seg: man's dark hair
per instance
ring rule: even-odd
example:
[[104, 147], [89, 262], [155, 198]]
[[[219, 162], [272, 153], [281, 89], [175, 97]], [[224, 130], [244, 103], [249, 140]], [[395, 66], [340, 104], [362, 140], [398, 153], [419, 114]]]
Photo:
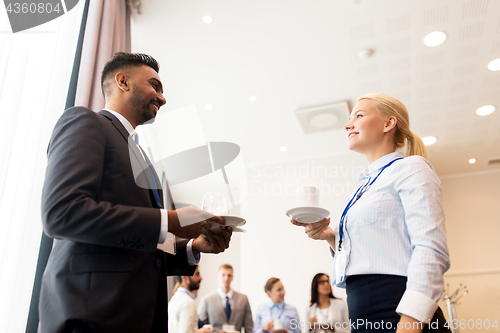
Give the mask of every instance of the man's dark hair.
[[154, 69], [158, 74], [159, 70], [159, 65], [157, 61], [151, 56], [144, 54], [138, 53], [134, 53], [118, 52], [114, 54], [113, 58], [108, 61], [104, 67], [102, 71], [101, 78], [101, 87], [103, 95], [106, 96], [105, 91], [105, 81], [110, 75], [114, 75], [118, 71], [128, 67], [137, 67], [142, 65], [146, 65]]

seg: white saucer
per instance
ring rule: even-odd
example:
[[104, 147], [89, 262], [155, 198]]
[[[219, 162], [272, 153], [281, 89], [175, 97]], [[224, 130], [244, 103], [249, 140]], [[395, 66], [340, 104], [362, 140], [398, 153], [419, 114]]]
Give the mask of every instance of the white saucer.
[[[229, 216], [221, 215], [221, 216], [224, 220], [227, 226], [231, 226], [233, 232], [246, 232], [246, 230], [238, 227], [245, 224], [246, 220], [242, 218], [235, 216]], [[212, 226], [210, 230], [212, 232], [218, 234], [222, 233], [220, 226], [220, 224], [216, 223], [212, 223]]]
[[[215, 234], [221, 234], [222, 232], [222, 231], [219, 224], [218, 223], [214, 223], [211, 228], [210, 231]], [[246, 232], [246, 230], [239, 227], [236, 227], [232, 226], [232, 232]]]
[[229, 225], [235, 227], [245, 225], [246, 221], [245, 219], [236, 216], [232, 216], [222, 215], [219, 217], [222, 217], [226, 223], [226, 225]]
[[325, 218], [330, 214], [328, 210], [322, 208], [316, 207], [299, 207], [288, 210], [286, 213], [287, 216], [296, 221], [302, 223], [315, 223], [321, 221]]

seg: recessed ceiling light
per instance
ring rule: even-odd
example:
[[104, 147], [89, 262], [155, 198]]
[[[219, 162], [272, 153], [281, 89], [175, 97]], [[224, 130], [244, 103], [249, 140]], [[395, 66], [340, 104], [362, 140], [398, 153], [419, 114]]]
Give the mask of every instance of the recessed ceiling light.
[[280, 151], [284, 152], [288, 149], [284, 146], [282, 146], [281, 148], [280, 146]]
[[492, 61], [488, 64], [488, 69], [491, 71], [499, 71], [500, 69], [500, 59], [496, 59]]
[[435, 31], [425, 36], [424, 40], [424, 44], [429, 47], [435, 47], [440, 45], [444, 43], [447, 37], [445, 33], [441, 31]]
[[430, 136], [422, 138], [422, 140], [425, 145], [425, 146], [429, 146], [435, 143], [436, 143], [437, 139], [435, 138], [437, 137]]
[[371, 49], [364, 49], [358, 52], [358, 57], [361, 59], [367, 59], [371, 57], [374, 53], [375, 52]]
[[254, 95], [253, 95], [251, 96], [250, 97], [250, 101], [256, 101], [257, 99], [258, 98]]
[[477, 161], [476, 160], [475, 158], [471, 158], [470, 160], [469, 158], [469, 163], [472, 164], [473, 164]]
[[207, 17], [206, 15], [203, 19], [204, 22], [208, 24], [212, 22], [212, 18], [211, 17], [207, 15]]
[[205, 107], [206, 110], [211, 110], [213, 108], [212, 104], [206, 104]]
[[481, 107], [476, 110], [477, 115], [484, 116], [488, 115], [492, 113], [496, 110], [495, 106], [491, 105], [486, 105]]

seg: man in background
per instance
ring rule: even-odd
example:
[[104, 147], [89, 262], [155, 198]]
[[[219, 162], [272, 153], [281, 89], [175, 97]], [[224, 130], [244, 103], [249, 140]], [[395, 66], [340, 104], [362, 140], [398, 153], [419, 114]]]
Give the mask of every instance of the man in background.
[[224, 264], [219, 267], [218, 274], [218, 280], [219, 286], [215, 292], [201, 299], [198, 309], [198, 317], [203, 322], [213, 325], [214, 329], [221, 330], [223, 325], [233, 325], [237, 331], [251, 333], [253, 328], [253, 320], [250, 305], [247, 296], [231, 289], [231, 283], [233, 280], [233, 267], [228, 264]]
[[180, 285], [170, 300], [168, 309], [169, 319], [168, 325], [170, 333], [211, 333], [212, 329], [208, 327], [203, 327], [198, 329], [198, 319], [196, 310], [195, 295], [200, 286], [202, 279], [202, 277], [197, 267], [192, 277], [188, 276], [181, 276], [181, 281]]

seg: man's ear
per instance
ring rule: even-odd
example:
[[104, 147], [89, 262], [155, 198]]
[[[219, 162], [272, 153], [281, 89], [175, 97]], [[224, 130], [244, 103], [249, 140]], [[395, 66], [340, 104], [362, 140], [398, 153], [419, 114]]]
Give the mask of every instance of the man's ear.
[[115, 82], [119, 89], [123, 91], [127, 91], [130, 89], [129, 82], [129, 78], [122, 72], [120, 72], [115, 75]]
[[389, 116], [391, 117], [388, 117], [385, 123], [384, 128], [384, 132], [388, 132], [395, 128], [397, 123], [397, 118], [393, 116]]

